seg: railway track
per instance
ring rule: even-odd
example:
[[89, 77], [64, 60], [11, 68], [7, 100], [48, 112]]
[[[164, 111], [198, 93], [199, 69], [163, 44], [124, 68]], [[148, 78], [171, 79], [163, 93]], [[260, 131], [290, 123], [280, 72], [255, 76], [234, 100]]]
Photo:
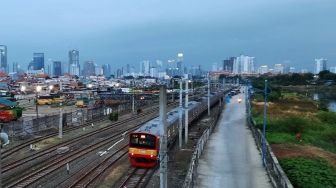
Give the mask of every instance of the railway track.
[[[9, 156], [22, 149], [25, 148], [29, 147], [30, 145], [43, 140], [46, 139], [53, 137], [58, 135], [59, 134], [55, 132], [43, 136], [43, 137], [36, 138], [29, 140], [22, 144], [16, 146], [10, 149], [4, 150], [2, 152], [1, 160], [3, 160], [9, 157]], [[94, 123], [101, 122], [107, 120], [107, 118], [103, 118], [101, 119], [95, 120], [91, 120], [87, 122], [86, 123], [79, 126], [73, 127], [68, 128], [64, 130], [64, 134], [65, 133], [75, 130], [79, 128], [85, 127], [91, 125], [91, 123], [96, 122]]]
[[120, 188], [136, 188], [145, 187], [148, 183], [150, 179], [153, 175], [156, 169], [157, 168], [148, 169], [150, 168], [132, 168], [129, 173], [119, 187]]
[[[29, 140], [22, 144], [16, 146], [10, 149], [5, 150], [1, 151], [1, 160], [3, 160], [7, 158], [17, 152], [24, 148], [28, 148], [30, 145], [46, 139], [56, 136], [60, 133], [57, 132], [55, 132], [43, 136], [43, 137], [36, 138]], [[98, 123], [107, 120], [107, 118], [106, 117], [95, 120], [91, 120], [82, 125], [74, 127], [71, 127], [64, 130], [64, 133], [66, 133], [80, 128], [90, 126], [92, 122], [93, 123]], [[200, 97], [201, 94], [197, 95], [190, 96], [190, 100]], [[133, 118], [134, 117], [131, 117], [129, 118], [121, 121], [126, 121]], [[176, 103], [176, 102], [174, 103], [175, 105]], [[171, 106], [172, 104], [172, 103], [170, 104]], [[118, 123], [117, 121], [116, 123]]]
[[122, 158], [125, 156], [127, 156], [128, 152], [127, 147], [128, 149], [128, 144], [124, 145], [110, 156], [106, 158], [97, 165], [92, 167], [84, 174], [75, 180], [69, 187], [70, 188], [82, 188], [87, 187], [91, 185], [95, 182], [96, 182], [99, 177], [106, 172], [107, 168], [108, 169]]
[[[144, 121], [140, 121], [145, 117], [149, 115], [152, 115], [157, 112], [157, 108], [156, 108], [149, 110], [145, 113], [140, 114], [135, 116], [136, 117], [131, 117], [114, 123], [109, 126], [93, 131], [84, 135], [79, 136], [71, 140], [66, 141], [55, 145], [47, 149], [35, 152], [32, 154], [26, 157], [7, 164], [4, 164], [2, 168], [2, 173], [5, 173], [17, 167], [29, 162], [37, 159], [42, 156], [50, 154], [56, 150], [58, 148], [63, 146], [72, 145], [77, 143], [85, 139], [89, 138], [93, 136], [107, 131], [112, 130], [125, 124], [126, 123], [130, 123], [128, 122], [136, 120], [141, 123], [145, 122]], [[121, 131], [117, 133], [122, 135], [123, 131], [122, 131]]]
[[[36, 155], [36, 153], [24, 160], [17, 161], [11, 164], [4, 166], [3, 171], [4, 173], [14, 168], [30, 161], [34, 160], [40, 156], [48, 154], [48, 152], [52, 152], [56, 147], [60, 147], [61, 145], [72, 144], [79, 141], [91, 136], [110, 129], [115, 129], [116, 127], [124, 124], [134, 122], [135, 126], [131, 128], [125, 129], [115, 132], [116, 134], [108, 138], [104, 139], [94, 146], [90, 146], [87, 148], [80, 149], [68, 155], [59, 157], [50, 161], [47, 165], [20, 178], [12, 183], [8, 183], [5, 187], [24, 187], [32, 185], [40, 179], [57, 170], [66, 164], [75, 160], [97, 149], [117, 140], [117, 139], [121, 138], [120, 134], [126, 131], [130, 132], [138, 128], [144, 122], [154, 118], [153, 114], [157, 113], [157, 109], [152, 109], [147, 112], [125, 120], [118, 122], [114, 123], [115, 127], [103, 128], [96, 131], [98, 132], [92, 132], [70, 141], [65, 143], [59, 143], [61, 144], [54, 147], [41, 152], [40, 154]], [[82, 179], [72, 186], [75, 187], [79, 187], [76, 185], [81, 185], [80, 187], [86, 186], [94, 182], [96, 178], [100, 176], [108, 167], [117, 161], [123, 156], [127, 154], [126, 146], [122, 149], [126, 150], [115, 160], [113, 161], [107, 159], [95, 167], [91, 168]], [[147, 119], [142, 122], [137, 119]], [[117, 151], [116, 153], [111, 156], [119, 155]], [[91, 177], [88, 181], [87, 177]]]
[[[82, 148], [67, 155], [62, 156], [51, 161], [50, 160], [48, 164], [37, 170], [32, 172], [5, 186], [8, 187], [26, 187], [31, 185], [36, 182], [40, 179], [59, 169], [68, 163], [69, 163], [85, 155], [98, 149], [114, 142], [122, 138], [123, 138], [122, 133], [126, 131], [130, 132], [136, 129], [143, 124], [136, 119], [134, 119], [131, 123], [135, 123], [136, 126], [122, 130], [111, 136], [102, 140], [97, 144], [88, 146], [89, 147], [83, 148]], [[151, 119], [152, 118], [154, 113], [147, 115], [147, 119]], [[126, 144], [125, 149], [127, 146]]]

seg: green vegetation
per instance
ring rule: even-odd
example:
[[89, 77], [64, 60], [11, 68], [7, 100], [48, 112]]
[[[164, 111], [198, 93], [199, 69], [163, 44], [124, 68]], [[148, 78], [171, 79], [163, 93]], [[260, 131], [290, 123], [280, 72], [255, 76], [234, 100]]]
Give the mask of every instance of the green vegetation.
[[110, 114], [109, 115], [109, 120], [114, 121], [118, 121], [118, 116], [119, 116], [118, 112], [114, 112]]
[[318, 158], [309, 158], [297, 157], [295, 158], [288, 158], [280, 160], [280, 163], [286, 173], [291, 181], [294, 187], [299, 188], [332, 188], [336, 187], [336, 168], [328, 164], [328, 162]]

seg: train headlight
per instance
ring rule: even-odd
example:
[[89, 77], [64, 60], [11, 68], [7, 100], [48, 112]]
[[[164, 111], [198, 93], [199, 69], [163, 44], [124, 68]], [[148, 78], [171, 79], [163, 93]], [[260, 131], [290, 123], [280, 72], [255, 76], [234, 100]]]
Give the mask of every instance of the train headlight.
[[154, 155], [150, 155], [151, 159], [153, 156]]
[[134, 154], [135, 153], [131, 153], [132, 157]]

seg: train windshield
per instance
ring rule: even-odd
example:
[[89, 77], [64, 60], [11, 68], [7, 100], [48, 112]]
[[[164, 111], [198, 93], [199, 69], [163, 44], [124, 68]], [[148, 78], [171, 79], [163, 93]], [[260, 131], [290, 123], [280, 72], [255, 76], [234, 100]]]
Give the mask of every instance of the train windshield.
[[155, 149], [155, 143], [156, 137], [152, 135], [144, 134], [132, 134], [130, 140], [130, 147], [138, 147], [142, 148]]

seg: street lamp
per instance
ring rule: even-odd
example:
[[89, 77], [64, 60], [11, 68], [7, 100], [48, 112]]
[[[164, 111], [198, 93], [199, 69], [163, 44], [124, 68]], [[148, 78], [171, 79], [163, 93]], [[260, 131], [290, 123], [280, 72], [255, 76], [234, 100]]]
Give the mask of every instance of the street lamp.
[[53, 88], [53, 85], [49, 85], [49, 88], [50, 94]]
[[21, 99], [23, 99], [22, 92], [23, 94], [26, 90], [26, 86], [21, 86], [20, 89], [21, 93], [22, 91], [21, 95]]
[[35, 102], [36, 106], [36, 116], [38, 120], [38, 102], [37, 104], [38, 96], [38, 91], [39, 93], [42, 89], [42, 86], [36, 86], [36, 104]]

